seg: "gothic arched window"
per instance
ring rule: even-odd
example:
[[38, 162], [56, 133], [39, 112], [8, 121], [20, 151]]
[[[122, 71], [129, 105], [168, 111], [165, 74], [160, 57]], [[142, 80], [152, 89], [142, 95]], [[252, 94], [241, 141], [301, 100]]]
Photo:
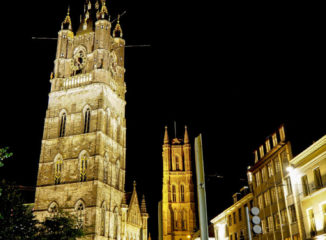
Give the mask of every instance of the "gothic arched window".
[[78, 227], [82, 228], [84, 225], [84, 212], [85, 208], [83, 203], [79, 202], [81, 203], [78, 203], [76, 208], [77, 222]]
[[66, 113], [64, 113], [61, 115], [60, 124], [60, 128], [59, 137], [63, 137], [65, 136], [66, 122]]
[[81, 155], [80, 160], [80, 181], [83, 182], [87, 180], [87, 165], [88, 163], [87, 154], [85, 153]]
[[52, 217], [53, 216], [56, 215], [58, 212], [58, 204], [56, 202], [52, 202], [49, 207], [48, 211]]
[[181, 185], [180, 188], [180, 200], [181, 202], [185, 202], [184, 193], [184, 185]]
[[118, 233], [118, 210], [116, 206], [114, 213], [113, 222], [113, 238], [116, 239], [117, 239]]
[[84, 114], [84, 133], [89, 133], [90, 131], [90, 116], [91, 118], [90, 112], [90, 108], [87, 108]]
[[179, 157], [177, 156], [175, 156], [175, 158], [176, 170], [180, 170]]
[[120, 176], [119, 172], [120, 174], [120, 163], [119, 158], [116, 163], [116, 188], [119, 189], [120, 181], [119, 176], [120, 178], [119, 174]]
[[176, 186], [174, 185], [172, 185], [172, 202], [176, 202]]
[[54, 168], [55, 184], [59, 184], [61, 183], [62, 169], [63, 162], [61, 157], [58, 157], [55, 161], [54, 166], [55, 170]]
[[106, 212], [105, 205], [103, 202], [101, 210], [101, 236], [105, 236], [105, 220], [106, 214], [105, 214]]
[[104, 157], [103, 166], [103, 182], [107, 184], [108, 182], [108, 153], [106, 153]]
[[187, 226], [187, 219], [186, 212], [184, 209], [182, 212], [182, 230], [186, 230]]

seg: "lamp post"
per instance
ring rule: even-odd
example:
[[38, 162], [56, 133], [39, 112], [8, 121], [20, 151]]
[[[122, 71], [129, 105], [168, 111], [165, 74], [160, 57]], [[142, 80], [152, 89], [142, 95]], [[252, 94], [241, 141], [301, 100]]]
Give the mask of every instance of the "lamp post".
[[203, 157], [202, 142], [202, 135], [200, 134], [199, 136], [195, 138], [195, 157], [196, 167], [197, 189], [198, 194], [199, 216], [200, 228], [201, 236], [201, 240], [208, 240], [208, 228], [207, 224], [208, 222], [207, 217], [206, 196], [205, 186], [204, 165]]

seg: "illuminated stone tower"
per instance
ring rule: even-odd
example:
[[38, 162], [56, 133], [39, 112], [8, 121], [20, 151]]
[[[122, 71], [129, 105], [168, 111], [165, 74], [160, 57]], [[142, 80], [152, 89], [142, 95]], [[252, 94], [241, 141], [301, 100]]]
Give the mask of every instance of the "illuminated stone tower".
[[170, 144], [168, 134], [168, 130], [166, 126], [165, 131], [163, 149], [163, 173], [162, 208], [163, 240], [184, 240], [189, 239], [188, 236], [194, 233], [196, 226], [195, 204], [194, 199], [194, 187], [192, 179], [191, 158], [191, 147], [188, 135], [187, 128], [185, 128], [184, 140], [174, 138]]
[[[35, 203], [35, 214], [40, 221], [60, 208], [76, 215], [79, 223], [88, 231], [87, 239], [138, 239], [147, 240], [147, 225], [147, 213], [141, 213], [139, 203], [134, 200], [132, 204], [132, 213], [130, 213], [125, 191], [126, 147], [126, 137], [125, 100], [126, 86], [124, 80], [124, 54], [125, 42], [122, 38], [122, 30], [118, 20], [112, 32], [105, 0], [93, 2], [86, 0], [85, 8], [80, 20], [80, 25], [76, 35], [73, 31], [69, 10], [58, 34], [57, 51], [54, 63], [54, 74], [51, 74], [51, 87], [45, 121], [39, 166]], [[136, 192], [135, 187], [133, 197]]]

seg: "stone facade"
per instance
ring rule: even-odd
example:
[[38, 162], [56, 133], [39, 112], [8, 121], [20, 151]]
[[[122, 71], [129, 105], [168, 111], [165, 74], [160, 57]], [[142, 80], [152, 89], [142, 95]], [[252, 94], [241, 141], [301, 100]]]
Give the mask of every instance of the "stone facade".
[[163, 150], [163, 169], [162, 212], [163, 236], [163, 240], [186, 240], [193, 234], [196, 229], [196, 220], [194, 196], [194, 187], [192, 179], [191, 158], [191, 147], [189, 140], [187, 129], [185, 129], [185, 135], [183, 140], [174, 137], [171, 144], [168, 137], [168, 136], [167, 127], [165, 131]]
[[111, 24], [108, 18], [108, 12], [104, 1], [94, 3], [87, 1], [79, 29], [76, 34], [72, 30], [69, 12], [58, 34], [57, 52], [55, 61], [54, 72], [51, 76], [51, 88], [46, 116], [40, 157], [35, 200], [35, 213], [38, 219], [42, 220], [52, 212], [59, 208], [75, 213], [78, 219], [78, 223], [82, 225], [88, 233], [86, 239], [100, 239], [147, 240], [147, 218], [146, 207], [141, 210], [137, 198], [135, 186], [133, 196], [128, 204], [125, 191], [126, 155], [126, 137], [125, 100], [126, 86], [124, 80], [124, 52], [125, 42], [122, 38], [122, 31], [118, 20], [111, 36]]

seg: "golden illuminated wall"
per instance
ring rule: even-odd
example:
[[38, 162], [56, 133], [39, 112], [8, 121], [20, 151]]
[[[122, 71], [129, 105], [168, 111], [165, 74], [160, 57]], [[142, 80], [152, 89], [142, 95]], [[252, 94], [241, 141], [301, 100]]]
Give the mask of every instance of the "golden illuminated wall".
[[189, 140], [187, 129], [185, 129], [185, 135], [183, 140], [175, 138], [170, 142], [167, 129], [166, 127], [165, 132], [163, 148], [163, 187], [162, 194], [163, 198], [162, 203], [163, 231], [163, 240], [184, 240], [189, 239], [188, 237], [193, 234], [196, 227], [195, 202], [194, 201], [194, 187], [192, 179], [191, 158], [191, 147]]
[[254, 198], [254, 205], [260, 209], [261, 224], [263, 233], [254, 237], [254, 239], [260, 239], [264, 240], [273, 239], [287, 240], [291, 238], [297, 239], [302, 235], [300, 221], [300, 213], [295, 204], [296, 200], [296, 197], [291, 190], [291, 183], [289, 174], [287, 170], [289, 166], [289, 162], [292, 158], [291, 143], [286, 140], [284, 126], [281, 126], [278, 132], [276, 132], [266, 139], [266, 140], [255, 153], [255, 163], [249, 170], [248, 176], [249, 182]]
[[326, 135], [290, 161], [291, 165], [290, 174], [293, 184], [293, 190], [297, 198], [297, 206], [301, 213], [301, 220], [303, 223], [303, 239], [326, 239]]
[[129, 208], [125, 193], [126, 149], [126, 139], [125, 98], [126, 86], [124, 80], [124, 50], [125, 42], [122, 37], [119, 21], [112, 32], [105, 1], [98, 5], [89, 3], [85, 8], [81, 24], [76, 34], [72, 30], [71, 20], [68, 14], [58, 34], [57, 52], [55, 61], [54, 72], [51, 76], [51, 88], [44, 126], [35, 200], [35, 215], [41, 221], [59, 208], [75, 214], [79, 222], [88, 232], [87, 239], [110, 239], [132, 240], [147, 239], [147, 212], [141, 212], [139, 204], [136, 200], [131, 201], [132, 212], [137, 215], [132, 221], [137, 221], [136, 225], [128, 222]]

